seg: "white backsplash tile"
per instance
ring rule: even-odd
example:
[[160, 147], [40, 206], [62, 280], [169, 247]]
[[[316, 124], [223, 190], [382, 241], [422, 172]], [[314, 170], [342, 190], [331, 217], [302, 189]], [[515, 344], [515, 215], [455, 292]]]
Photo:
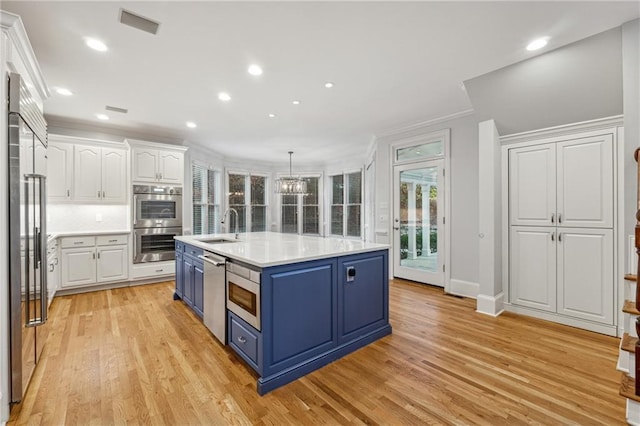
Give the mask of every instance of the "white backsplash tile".
[[129, 205], [73, 204], [47, 204], [47, 233], [54, 233], [88, 231], [97, 231], [124, 230], [130, 228], [129, 221]]

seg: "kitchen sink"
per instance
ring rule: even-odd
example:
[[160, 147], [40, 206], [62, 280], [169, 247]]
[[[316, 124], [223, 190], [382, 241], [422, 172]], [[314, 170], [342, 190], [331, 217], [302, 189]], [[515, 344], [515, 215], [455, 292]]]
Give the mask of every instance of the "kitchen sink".
[[229, 239], [217, 238], [213, 238], [211, 239], [207, 239], [197, 240], [200, 242], [210, 244], [230, 243], [233, 243], [241, 241], [239, 240]]

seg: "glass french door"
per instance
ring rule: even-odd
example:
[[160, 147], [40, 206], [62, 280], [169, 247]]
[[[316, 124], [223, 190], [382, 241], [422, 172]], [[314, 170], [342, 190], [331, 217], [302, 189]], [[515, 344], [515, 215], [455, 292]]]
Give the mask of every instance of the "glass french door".
[[394, 264], [393, 276], [397, 277], [443, 287], [444, 283], [444, 274], [443, 267], [445, 263], [444, 254], [444, 181], [443, 172], [444, 160], [440, 159], [394, 166], [394, 199], [393, 238]]

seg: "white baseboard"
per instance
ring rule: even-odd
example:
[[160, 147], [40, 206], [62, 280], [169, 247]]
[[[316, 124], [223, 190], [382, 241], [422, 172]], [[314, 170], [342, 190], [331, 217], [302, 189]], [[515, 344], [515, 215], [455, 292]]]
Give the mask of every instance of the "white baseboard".
[[489, 315], [495, 317], [499, 316], [504, 310], [504, 295], [502, 292], [495, 296], [479, 294], [477, 296], [477, 307], [476, 312], [483, 314]]
[[595, 332], [615, 337], [619, 328], [614, 325], [603, 324], [577, 318], [570, 317], [551, 312], [542, 311], [532, 308], [525, 307], [512, 304], [507, 304], [505, 308], [509, 312], [513, 312], [522, 315], [530, 316], [536, 318], [586, 330]]
[[477, 283], [462, 280], [454, 279], [453, 278], [450, 280], [449, 293], [454, 295], [472, 298], [477, 298], [479, 291], [479, 284]]
[[640, 405], [639, 403], [629, 399], [627, 399], [626, 410], [626, 420], [629, 425], [640, 426]]

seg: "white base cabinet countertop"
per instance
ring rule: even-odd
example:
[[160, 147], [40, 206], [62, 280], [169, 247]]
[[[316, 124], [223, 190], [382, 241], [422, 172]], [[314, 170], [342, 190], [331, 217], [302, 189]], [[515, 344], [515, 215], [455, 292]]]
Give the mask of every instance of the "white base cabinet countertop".
[[[177, 240], [226, 257], [235, 259], [261, 268], [345, 255], [370, 252], [389, 248], [389, 245], [340, 238], [309, 236], [270, 232], [241, 233], [237, 241], [232, 233], [174, 237]], [[223, 240], [226, 242], [210, 243], [206, 241]]]

